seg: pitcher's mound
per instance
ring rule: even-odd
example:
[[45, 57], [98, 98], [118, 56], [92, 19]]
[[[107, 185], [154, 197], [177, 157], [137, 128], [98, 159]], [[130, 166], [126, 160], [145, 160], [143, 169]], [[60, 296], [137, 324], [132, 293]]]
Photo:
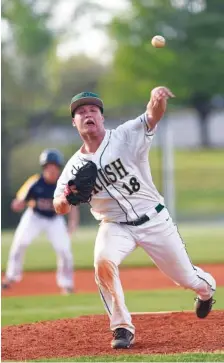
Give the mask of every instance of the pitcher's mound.
[[109, 322], [107, 316], [100, 315], [86, 316], [73, 319], [67, 319], [6, 327], [2, 329], [2, 360], [13, 360], [19, 361], [43, 358], [71, 357], [80, 356], [87, 356], [131, 354], [162, 354], [199, 351], [210, 352], [223, 349], [224, 343], [223, 337], [224, 325], [224, 311], [214, 311], [205, 319], [198, 319], [193, 312], [178, 312], [159, 314], [133, 314], [133, 322], [136, 327], [136, 342], [134, 346], [128, 350], [114, 350], [110, 349], [111, 333], [109, 330]]

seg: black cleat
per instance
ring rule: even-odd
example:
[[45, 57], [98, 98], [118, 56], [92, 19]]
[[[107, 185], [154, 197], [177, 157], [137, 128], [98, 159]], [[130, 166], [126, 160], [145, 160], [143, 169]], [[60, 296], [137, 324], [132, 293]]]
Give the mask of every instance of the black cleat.
[[209, 314], [212, 309], [212, 305], [216, 302], [212, 297], [209, 299], [205, 301], [201, 300], [198, 296], [196, 299], [195, 297], [195, 308], [196, 314], [198, 318], [204, 318]]
[[72, 288], [62, 288], [61, 290], [61, 294], [64, 295], [70, 295], [74, 293], [74, 289]]
[[9, 282], [2, 282], [1, 285], [2, 290], [9, 289], [11, 287], [11, 283]]
[[111, 343], [111, 347], [115, 349], [126, 349], [130, 347], [134, 342], [134, 334], [133, 334], [128, 330], [124, 328], [117, 328], [113, 333], [113, 339]]

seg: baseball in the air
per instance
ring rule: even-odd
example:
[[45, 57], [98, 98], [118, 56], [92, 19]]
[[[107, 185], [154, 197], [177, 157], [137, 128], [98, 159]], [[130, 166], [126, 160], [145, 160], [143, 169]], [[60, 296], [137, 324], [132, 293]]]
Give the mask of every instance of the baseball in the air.
[[164, 37], [159, 35], [157, 35], [153, 37], [151, 41], [152, 46], [156, 48], [160, 48], [164, 47], [166, 42]]

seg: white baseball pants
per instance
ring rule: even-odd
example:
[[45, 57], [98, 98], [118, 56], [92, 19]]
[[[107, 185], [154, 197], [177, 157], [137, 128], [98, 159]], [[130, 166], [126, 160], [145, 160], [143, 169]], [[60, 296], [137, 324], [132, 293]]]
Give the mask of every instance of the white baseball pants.
[[[159, 269], [177, 284], [181, 286], [195, 291], [202, 300], [207, 300], [214, 294], [216, 286], [215, 280], [209, 273], [205, 272], [199, 267], [193, 266], [186, 251], [185, 246], [178, 232], [177, 228], [174, 224], [166, 208], [165, 207], [162, 211], [147, 222], [139, 226], [131, 226], [115, 223], [102, 222], [100, 226], [96, 240], [94, 255], [95, 276], [99, 289], [100, 294], [109, 317], [111, 330], [115, 330], [116, 328], [123, 327], [134, 333], [135, 329], [132, 323], [131, 316], [126, 306], [122, 286], [120, 281], [118, 267], [122, 260], [134, 250], [137, 246], [141, 246], [152, 259]], [[146, 214], [150, 217], [150, 212]]]
[[15, 232], [14, 238], [11, 247], [6, 272], [7, 279], [14, 281], [20, 281], [22, 277], [22, 269], [25, 250], [31, 243], [42, 231], [46, 232], [49, 239], [52, 244], [57, 256], [57, 273], [56, 277], [58, 286], [61, 288], [73, 288], [73, 258], [71, 250], [71, 243], [64, 218], [58, 215], [52, 218], [43, 217], [36, 213], [29, 207], [24, 213]]

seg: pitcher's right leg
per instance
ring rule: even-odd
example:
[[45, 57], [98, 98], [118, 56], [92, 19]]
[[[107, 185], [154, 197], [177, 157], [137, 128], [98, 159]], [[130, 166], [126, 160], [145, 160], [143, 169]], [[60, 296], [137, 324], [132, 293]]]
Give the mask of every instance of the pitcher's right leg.
[[128, 348], [133, 342], [135, 329], [132, 323], [131, 316], [125, 304], [124, 294], [120, 280], [118, 267], [122, 260], [135, 249], [136, 245], [134, 240], [126, 228], [114, 223], [102, 223], [99, 229], [96, 241], [94, 255], [95, 276], [96, 282], [99, 288], [100, 295], [110, 320], [110, 327], [114, 334], [114, 338], [112, 342], [112, 348]]

